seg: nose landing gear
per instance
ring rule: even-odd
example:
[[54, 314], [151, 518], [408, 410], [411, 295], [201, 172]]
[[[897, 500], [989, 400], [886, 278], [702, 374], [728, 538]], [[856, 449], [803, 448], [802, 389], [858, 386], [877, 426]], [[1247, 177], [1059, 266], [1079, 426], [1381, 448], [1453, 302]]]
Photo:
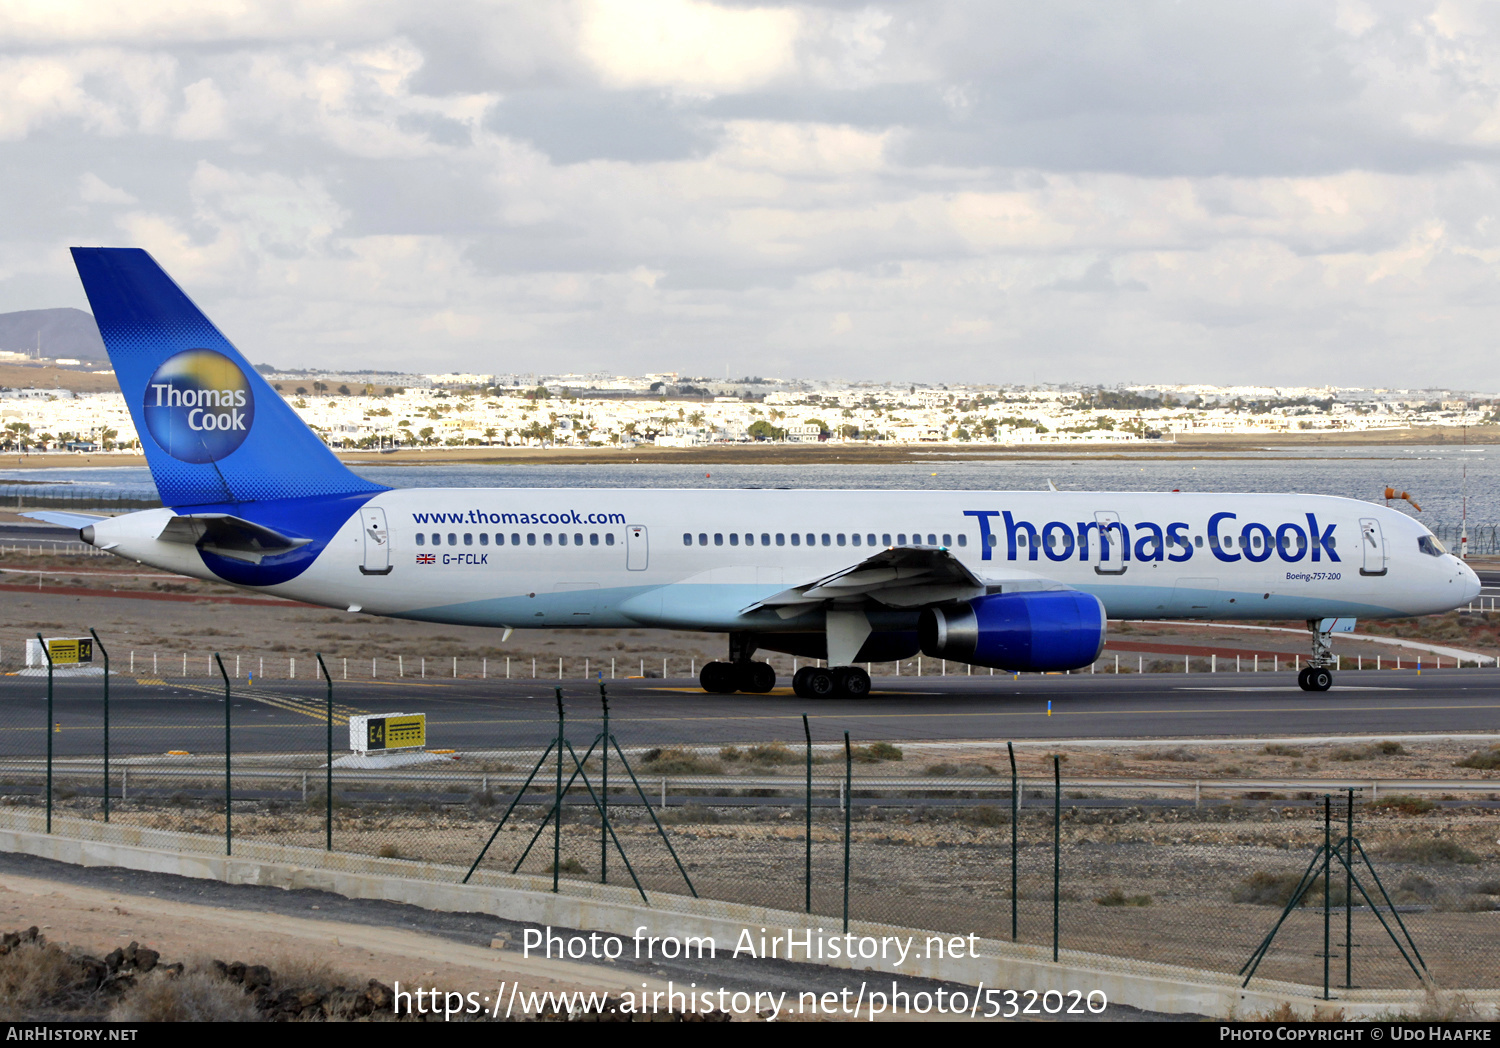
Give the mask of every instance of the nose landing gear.
[[1319, 628], [1325, 620], [1309, 619], [1306, 624], [1312, 635], [1312, 654], [1306, 667], [1298, 673], [1298, 683], [1302, 690], [1312, 692], [1326, 692], [1331, 688], [1333, 680], [1332, 670], [1337, 664], [1331, 645], [1331, 630]]

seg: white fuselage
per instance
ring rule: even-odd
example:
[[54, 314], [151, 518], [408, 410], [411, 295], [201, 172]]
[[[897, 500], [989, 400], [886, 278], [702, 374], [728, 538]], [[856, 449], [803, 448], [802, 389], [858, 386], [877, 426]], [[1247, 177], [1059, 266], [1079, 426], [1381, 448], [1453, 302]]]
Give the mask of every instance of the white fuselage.
[[[421, 489], [377, 493], [343, 523], [307, 568], [291, 580], [256, 588], [305, 602], [430, 621], [521, 628], [646, 626], [716, 631], [822, 629], [822, 613], [796, 618], [752, 606], [778, 593], [851, 567], [887, 547], [944, 547], [986, 585], [972, 594], [1066, 587], [1097, 595], [1111, 618], [1296, 619], [1395, 617], [1445, 612], [1472, 600], [1480, 585], [1470, 568], [1432, 543], [1428, 529], [1402, 513], [1361, 501], [1313, 495], [832, 490]], [[195, 547], [156, 538], [174, 511], [165, 508], [114, 518], [97, 524], [95, 544], [144, 564], [217, 581]]]

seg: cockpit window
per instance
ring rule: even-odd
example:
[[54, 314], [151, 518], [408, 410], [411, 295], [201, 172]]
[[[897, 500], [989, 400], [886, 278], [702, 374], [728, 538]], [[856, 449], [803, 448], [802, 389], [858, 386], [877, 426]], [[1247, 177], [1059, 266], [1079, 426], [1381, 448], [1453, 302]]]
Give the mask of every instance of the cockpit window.
[[1446, 555], [1448, 552], [1441, 542], [1433, 535], [1428, 534], [1420, 537], [1418, 543], [1420, 551], [1428, 555], [1436, 557]]

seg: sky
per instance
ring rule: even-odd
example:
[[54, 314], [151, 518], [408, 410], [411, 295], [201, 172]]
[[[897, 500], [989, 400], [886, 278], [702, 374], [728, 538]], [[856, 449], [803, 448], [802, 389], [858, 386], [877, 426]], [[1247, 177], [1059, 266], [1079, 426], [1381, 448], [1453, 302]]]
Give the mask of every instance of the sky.
[[408, 2], [404, 0], [9, 0], [0, 7], [0, 311], [87, 305], [66, 250], [72, 244], [146, 247], [251, 360], [283, 366], [422, 371], [750, 374], [906, 382], [1191, 382], [1500, 389], [1493, 339], [1500, 328], [1500, 5], [1464, 2], [1047, 2], [915, 0], [886, 4], [596, 0]]

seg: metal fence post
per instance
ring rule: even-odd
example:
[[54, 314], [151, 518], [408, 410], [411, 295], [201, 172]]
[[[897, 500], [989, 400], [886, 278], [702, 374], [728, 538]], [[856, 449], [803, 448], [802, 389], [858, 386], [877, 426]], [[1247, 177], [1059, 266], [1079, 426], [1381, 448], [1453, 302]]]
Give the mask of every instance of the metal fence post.
[[332, 852], [333, 778], [333, 689], [331, 677], [320, 653], [316, 653], [315, 657], [326, 681], [325, 736], [326, 761], [325, 766], [325, 850]]
[[1323, 917], [1323, 936], [1324, 940], [1323, 959], [1323, 978], [1324, 1000], [1330, 1000], [1330, 929], [1331, 907], [1331, 865], [1330, 861], [1331, 831], [1331, 795], [1325, 793], [1325, 838], [1323, 852], [1323, 884], [1324, 894]]
[[103, 709], [103, 797], [102, 801], [104, 821], [109, 823], [110, 817], [110, 753], [109, 686], [110, 662], [108, 653], [94, 629], [90, 627], [90, 632], [96, 646], [104, 656]]
[[1059, 943], [1060, 856], [1060, 812], [1061, 808], [1060, 777], [1060, 755], [1054, 754], [1054, 859], [1053, 896], [1053, 941], [1052, 958], [1054, 963], [1058, 961]]
[[1012, 942], [1018, 939], [1018, 900], [1017, 896], [1018, 874], [1017, 870], [1018, 850], [1018, 779], [1013, 744], [1007, 740], [1007, 749], [1011, 771], [1011, 908]]
[[46, 831], [49, 835], [52, 831], [53, 785], [53, 661], [45, 641], [38, 631], [37, 636], [38, 642], [47, 661], [47, 693], [45, 733], [47, 741], [46, 762], [46, 794], [45, 798], [46, 820]]
[[224, 737], [225, 751], [224, 801], [225, 805], [225, 837], [226, 855], [232, 855], [232, 766], [231, 721], [232, 698], [229, 679], [220, 655], [216, 651], [214, 658], [224, 683], [225, 699]]
[[601, 788], [600, 792], [601, 814], [601, 860], [600, 884], [607, 883], [607, 868], [608, 838], [610, 830], [608, 818], [608, 771], [610, 731], [609, 722], [609, 710], [606, 686], [601, 680], [600, 689], [603, 723], [603, 744], [601, 758]]
[[554, 839], [553, 846], [554, 856], [552, 889], [554, 893], [559, 892], [560, 860], [560, 837], [562, 794], [562, 769], [563, 751], [566, 746], [564, 730], [565, 720], [562, 692], [561, 686], [555, 688], [558, 722], [554, 814]]
[[852, 753], [848, 731], [844, 732], [846, 763], [846, 772], [844, 798], [845, 833], [844, 837], [843, 906], [843, 932], [847, 934], [849, 921], [850, 859], [850, 837], [852, 802]]
[[805, 712], [802, 716], [806, 743], [805, 756], [806, 778], [805, 811], [805, 912], [811, 913], [812, 829], [812, 746], [808, 718]]
[[1345, 864], [1346, 876], [1346, 894], [1345, 915], [1346, 931], [1345, 954], [1346, 964], [1345, 989], [1354, 989], [1352, 981], [1352, 953], [1354, 945], [1352, 937], [1352, 892], [1353, 884], [1352, 869], [1354, 858], [1354, 820], [1353, 797], [1355, 789], [1351, 787], [1347, 789], [1347, 811], [1346, 836], [1348, 859]]

